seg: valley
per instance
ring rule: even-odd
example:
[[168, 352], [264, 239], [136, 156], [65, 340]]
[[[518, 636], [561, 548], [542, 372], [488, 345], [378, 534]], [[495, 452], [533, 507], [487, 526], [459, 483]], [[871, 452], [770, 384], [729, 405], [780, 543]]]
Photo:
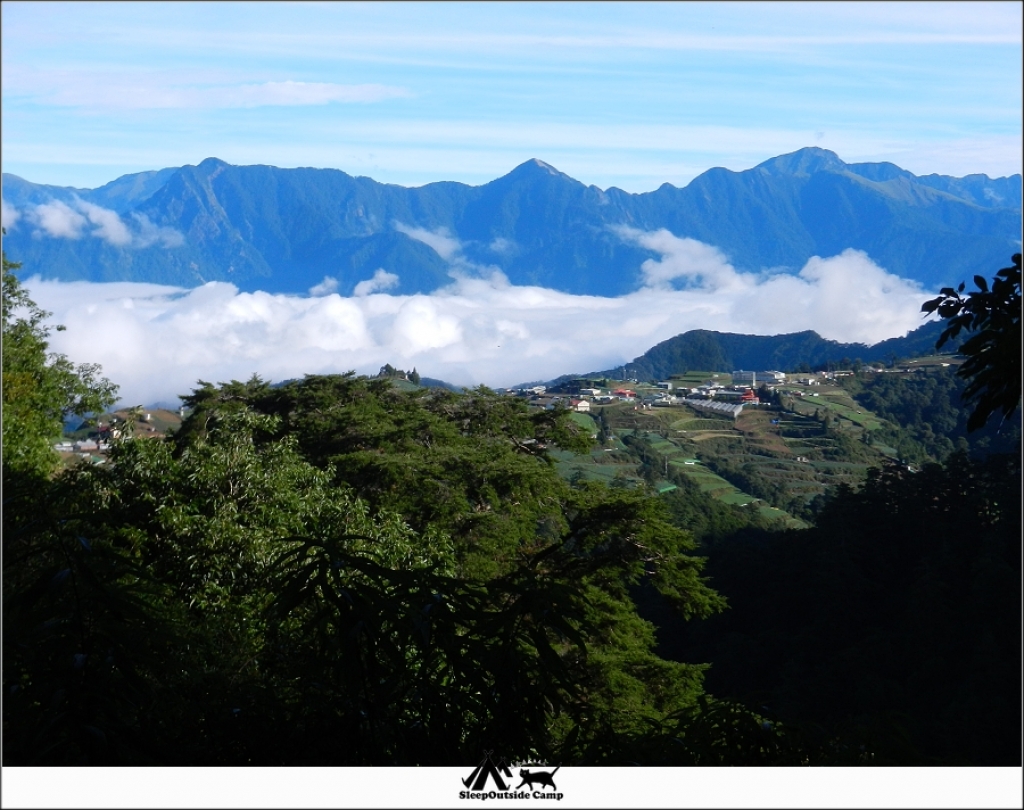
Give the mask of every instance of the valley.
[[[540, 394], [534, 389], [507, 390], [505, 395], [525, 398], [533, 409], [567, 408], [571, 418], [594, 440], [588, 453], [548, 447], [558, 473], [569, 482], [600, 481], [613, 487], [649, 490], [663, 496], [684, 487], [741, 512], [737, 519], [777, 529], [808, 527], [821, 506], [838, 485], [858, 489], [870, 468], [895, 464], [913, 471], [925, 463], [941, 461], [945, 455], [938, 446], [914, 441], [914, 427], [876, 413], [861, 401], [879, 378], [908, 380], [935, 388], [936, 381], [950, 381], [963, 358], [947, 354], [906, 359], [893, 368], [868, 366], [850, 370], [789, 373], [783, 380], [756, 389], [760, 401], [746, 406], [735, 417], [701, 410], [680, 400], [668, 405], [669, 384], [681, 388], [714, 386], [719, 399], [754, 389], [734, 384], [730, 371], [694, 371], [676, 374], [659, 384], [628, 379], [601, 378], [602, 388], [579, 388], [596, 383], [592, 378], [559, 378]], [[60, 448], [64, 465], [106, 462], [111, 423], [132, 421], [135, 437], [164, 438], [179, 428], [185, 413], [159, 408], [119, 409], [64, 435]], [[389, 367], [391, 385], [401, 392], [422, 391], [424, 386], [447, 386], [442, 380], [428, 380], [418, 386], [403, 373]], [[993, 448], [990, 437], [980, 437], [979, 452], [1010, 450], [1020, 427], [1003, 432]], [[954, 447], [947, 439], [946, 453]]]
[[[586, 414], [573, 414], [594, 436], [603, 438], [589, 454], [575, 456], [564, 451], [553, 451], [561, 474], [571, 480], [601, 480], [616, 486], [650, 486], [661, 494], [680, 486], [691, 486], [724, 503], [755, 511], [764, 520], [790, 529], [808, 526], [826, 496], [841, 484], [857, 489], [870, 468], [895, 464], [914, 470], [924, 463], [942, 461], [942, 452], [928, 452], [912, 440], [906, 427], [876, 414], [853, 396], [879, 375], [914, 376], [914, 381], [948, 380], [962, 359], [949, 354], [908, 359], [899, 368], [849, 372], [826, 372], [789, 375], [790, 382], [761, 388], [762, 402], [747, 407], [735, 418], [699, 412], [684, 404], [654, 405], [655, 398], [664, 395], [666, 389], [629, 380], [603, 380], [611, 390], [633, 387], [636, 400], [590, 405]], [[676, 383], [731, 385], [731, 374], [723, 371], [678, 375]], [[1004, 435], [1001, 449], [1009, 451], [1020, 428]], [[562, 382], [553, 391], [572, 386]]]
[[588, 806], [1020, 807], [1022, 566], [1021, 251], [1024, 223], [1020, 109], [1022, 4], [933, 3], [3, 3], [2, 330], [2, 806], [367, 805], [431, 808], [488, 798]]

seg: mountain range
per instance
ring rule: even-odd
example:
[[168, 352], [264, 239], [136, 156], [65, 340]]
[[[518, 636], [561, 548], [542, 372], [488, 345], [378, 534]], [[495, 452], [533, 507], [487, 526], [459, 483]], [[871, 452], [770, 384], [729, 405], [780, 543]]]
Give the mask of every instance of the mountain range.
[[228, 281], [245, 291], [303, 294], [316, 286], [345, 295], [375, 289], [402, 294], [434, 291], [451, 283], [452, 273], [487, 274], [498, 268], [515, 285], [536, 285], [576, 294], [615, 296], [634, 291], [643, 283], [642, 262], [660, 255], [623, 236], [622, 226], [647, 232], [663, 229], [716, 247], [740, 271], [798, 272], [811, 256], [833, 256], [848, 248], [861, 250], [884, 269], [934, 290], [1003, 267], [1021, 240], [1021, 177], [915, 175], [891, 163], [845, 163], [832, 151], [812, 147], [771, 159], [745, 171], [710, 168], [682, 189], [666, 183], [654, 191], [635, 194], [581, 183], [540, 160], [529, 160], [504, 176], [478, 187], [444, 181], [409, 189], [332, 169], [234, 166], [212, 157], [194, 165], [123, 176], [95, 190], [39, 185], [8, 173], [2, 176], [6, 254], [23, 262], [25, 273], [66, 280], [154, 282], [189, 287], [213, 280]]
[[[872, 345], [840, 342], [823, 338], [814, 331], [768, 336], [727, 333], [709, 330], [692, 330], [663, 341], [629, 363], [619, 367], [581, 376], [593, 378], [635, 378], [643, 381], [664, 380], [674, 374], [697, 370], [793, 371], [802, 367], [813, 369], [830, 363], [846, 366], [858, 360], [867, 363], [887, 363], [896, 358], [909, 358], [935, 353], [935, 343], [946, 325], [943, 321], [930, 321], [902, 337], [888, 339]], [[943, 352], [953, 353], [963, 341], [963, 337], [949, 341], [943, 348]], [[577, 375], [567, 375], [559, 380], [573, 378]]]

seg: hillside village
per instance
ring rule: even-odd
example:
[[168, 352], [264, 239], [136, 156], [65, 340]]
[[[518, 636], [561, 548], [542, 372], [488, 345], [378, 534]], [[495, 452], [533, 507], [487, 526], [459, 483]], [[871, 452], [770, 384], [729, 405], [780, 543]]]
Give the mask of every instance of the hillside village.
[[[553, 450], [557, 465], [565, 478], [602, 480], [626, 486], [650, 485], [663, 494], [685, 483], [696, 484], [705, 494], [728, 504], [757, 509], [763, 518], [795, 527], [806, 525], [816, 499], [840, 483], [858, 487], [870, 467], [896, 463], [913, 472], [917, 466], [902, 459], [890, 437], [900, 429], [856, 402], [844, 385], [856, 373], [850, 368], [814, 372], [746, 371], [695, 371], [654, 382], [585, 377], [561, 380], [548, 386], [525, 386], [505, 392], [528, 401], [532, 409], [569, 408], [575, 420], [598, 440], [589, 457]], [[861, 380], [877, 375], [920, 375], [959, 364], [959, 358], [942, 355], [915, 359], [894, 367], [860, 366], [857, 371]]]
[[[720, 372], [693, 372], [673, 376], [663, 382], [643, 383], [635, 378], [619, 381], [603, 379], [603, 387], [595, 386], [598, 381], [588, 378], [579, 378], [548, 387], [544, 385], [506, 389], [506, 393], [526, 398], [531, 406], [546, 409], [565, 407], [580, 413], [591, 413], [593, 408], [623, 401], [639, 409], [658, 407], [686, 406], [698, 411], [714, 412], [735, 418], [747, 407], [762, 405], [759, 394], [772, 396], [784, 394], [799, 398], [820, 396], [815, 389], [835, 384], [837, 380], [855, 375], [852, 369], [787, 374], [776, 370], [760, 371], [734, 370], [731, 374]], [[895, 368], [864, 366], [857, 371], [869, 374], [895, 373], [900, 374], [921, 372], [930, 366], [948, 367], [960, 362], [951, 357], [920, 359]]]
[[[843, 387], [843, 380], [856, 374], [851, 368], [811, 372], [737, 371], [693, 371], [656, 381], [583, 377], [505, 389], [499, 393], [525, 400], [530, 409], [570, 409], [574, 419], [596, 442], [591, 454], [580, 456], [556, 449], [550, 451], [563, 477], [602, 480], [632, 487], [650, 485], [661, 494], [693, 481], [707, 494], [726, 503], [758, 509], [763, 517], [796, 527], [807, 525], [801, 517], [815, 498], [839, 483], [857, 486], [870, 466], [898, 460], [897, 449], [877, 439], [887, 422], [857, 404]], [[127, 435], [142, 439], [165, 437], [179, 428], [186, 411], [139, 407], [107, 413], [68, 432], [54, 447], [65, 465], [107, 463], [111, 442]], [[897, 367], [860, 366], [860, 375], [919, 373], [958, 364], [956, 356], [944, 355], [907, 361]], [[421, 388], [419, 375], [387, 365], [376, 376], [405, 391]]]
[[85, 422], [74, 429], [66, 431], [63, 439], [53, 445], [65, 466], [81, 463], [105, 464], [111, 442], [130, 435], [136, 438], [164, 438], [179, 427], [184, 416], [184, 409], [173, 411], [161, 408], [148, 409], [140, 408], [120, 409]]

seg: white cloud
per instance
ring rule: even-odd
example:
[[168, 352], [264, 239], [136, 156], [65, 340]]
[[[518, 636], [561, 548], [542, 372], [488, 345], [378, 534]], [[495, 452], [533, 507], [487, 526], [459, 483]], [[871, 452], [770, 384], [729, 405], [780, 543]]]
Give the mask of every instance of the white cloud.
[[453, 346], [461, 341], [463, 337], [460, 317], [443, 304], [446, 303], [426, 296], [413, 296], [401, 305], [393, 320], [390, 344], [401, 349], [403, 356], [414, 356], [433, 349], [440, 349]]
[[21, 215], [19, 211], [5, 200], [0, 197], [0, 224], [3, 228], [8, 229], [14, 228]]
[[619, 226], [611, 229], [626, 240], [635, 242], [641, 246], [663, 254], [660, 260], [647, 259], [641, 266], [646, 286], [658, 290], [672, 289], [672, 281], [681, 280], [687, 285], [716, 291], [742, 289], [752, 282], [749, 276], [743, 277], [728, 263], [723, 253], [715, 247], [690, 238], [678, 238], [664, 228], [654, 232], [644, 232], [625, 226]]
[[227, 88], [207, 91], [200, 98], [215, 106], [231, 107], [290, 106], [322, 105], [330, 103], [376, 102], [392, 98], [408, 96], [409, 92], [403, 88], [375, 84], [345, 85], [317, 82], [299, 82], [291, 80], [244, 85], [236, 89]]
[[93, 235], [106, 241], [115, 246], [124, 246], [132, 243], [132, 236], [128, 229], [115, 211], [103, 208], [94, 204], [83, 201], [77, 201], [77, 207], [86, 216], [91, 223], [97, 226], [92, 232]]
[[35, 103], [47, 106], [101, 109], [106, 111], [156, 109], [227, 109], [269, 107], [320, 106], [333, 103], [370, 103], [411, 96], [410, 91], [404, 87], [379, 84], [345, 84], [288, 80], [255, 82], [232, 81], [221, 71], [187, 71], [145, 70], [129, 73], [99, 67], [68, 69], [37, 69], [15, 64], [4, 76], [4, 93], [32, 98]]
[[32, 221], [40, 227], [35, 233], [39, 235], [43, 232], [52, 237], [77, 239], [81, 237], [83, 228], [87, 225], [87, 218], [71, 208], [62, 201], [53, 201], [49, 203], [35, 205], [30, 214]]
[[131, 212], [131, 217], [138, 223], [139, 231], [134, 237], [133, 246], [139, 248], [144, 248], [159, 243], [162, 247], [169, 248], [178, 247], [184, 244], [184, 234], [169, 226], [158, 226], [151, 222], [144, 213]]
[[[393, 226], [399, 231], [429, 246], [443, 259], [449, 263], [448, 275], [458, 281], [476, 278], [485, 279], [493, 286], [506, 287], [510, 284], [504, 273], [496, 265], [483, 265], [468, 260], [464, 255], [464, 245], [458, 238], [452, 235], [449, 229], [443, 226], [434, 231], [425, 228], [409, 226], [396, 221]], [[502, 238], [495, 240], [504, 247], [512, 244]]]
[[[920, 304], [930, 296], [916, 284], [888, 273], [860, 251], [847, 250], [836, 256], [810, 259], [796, 275], [737, 273], [714, 248], [664, 232], [623, 234], [658, 251], [662, 257], [644, 270], [650, 285], [619, 298], [574, 295], [544, 288], [512, 285], [502, 276], [482, 277], [456, 274], [451, 285], [429, 295], [365, 294], [346, 299], [332, 292], [313, 298], [240, 292], [233, 285], [214, 282], [189, 291], [156, 285], [65, 283], [30, 278], [26, 283], [34, 299], [68, 329], [53, 335], [52, 347], [79, 362], [99, 362], [108, 376], [121, 385], [125, 402], [174, 402], [199, 380], [247, 379], [253, 372], [273, 381], [309, 373], [374, 372], [387, 363], [460, 384], [487, 384], [496, 387], [613, 367], [629, 361], [669, 337], [697, 328], [737, 333], [778, 334], [812, 329], [828, 339], [871, 344], [921, 326]], [[687, 289], [671, 289], [669, 281], [686, 278]], [[378, 270], [377, 281], [392, 275]]]
[[692, 292], [691, 302], [705, 298], [710, 307], [724, 302], [731, 318], [746, 324], [749, 330], [757, 334], [814, 329], [824, 336], [848, 342], [873, 343], [893, 335], [892, 326], [904, 312], [918, 313], [925, 293], [919, 284], [888, 273], [861, 251], [849, 249], [832, 258], [811, 257], [797, 275], [739, 273], [715, 247], [687, 238], [680, 238], [663, 229], [651, 233], [621, 227], [615, 230], [625, 239], [662, 254], [659, 260], [646, 260], [642, 265], [646, 286], [653, 291], [668, 291], [675, 296], [684, 291], [672, 291], [671, 282], [679, 278], [689, 283], [684, 292]]
[[379, 268], [371, 279], [365, 280], [360, 282], [355, 285], [354, 292], [354, 296], [364, 296], [394, 288], [398, 285], [400, 280], [398, 275], [386, 271], [382, 268]]
[[487, 246], [491, 251], [503, 255], [507, 255], [515, 251], [516, 247], [515, 243], [512, 241], [503, 237], [497, 237]]
[[397, 230], [413, 239], [429, 246], [442, 258], [447, 261], [453, 261], [462, 250], [461, 243], [453, 237], [447, 228], [441, 227], [435, 231], [431, 231], [425, 228], [409, 226], [399, 222], [395, 222], [394, 226]]
[[[44, 235], [56, 238], [80, 239], [83, 235], [83, 230], [90, 224], [95, 226], [88, 234], [115, 246], [122, 247], [145, 248], [157, 244], [166, 248], [178, 247], [184, 243], [184, 235], [172, 227], [154, 225], [145, 214], [132, 212], [131, 216], [138, 228], [134, 234], [116, 212], [77, 198], [70, 205], [60, 200], [29, 206], [26, 210], [26, 220], [37, 226], [32, 235], [38, 238]], [[21, 212], [4, 202], [3, 211], [5, 227], [8, 217], [13, 217], [12, 224], [21, 217]]]
[[309, 289], [309, 294], [314, 297], [318, 297], [331, 294], [337, 291], [338, 287], [338, 281], [336, 278], [324, 275], [323, 281]]

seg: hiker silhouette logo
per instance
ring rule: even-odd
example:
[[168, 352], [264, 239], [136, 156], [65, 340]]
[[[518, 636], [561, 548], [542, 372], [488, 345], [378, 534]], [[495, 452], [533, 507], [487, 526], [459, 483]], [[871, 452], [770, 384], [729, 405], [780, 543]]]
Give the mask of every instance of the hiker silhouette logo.
[[559, 791], [553, 778], [561, 766], [556, 767], [552, 770], [538, 770], [537, 766], [547, 768], [545, 763], [534, 762], [516, 763], [521, 781], [515, 788], [510, 788], [511, 781], [514, 777], [512, 771], [503, 758], [493, 760], [493, 751], [485, 751], [483, 758], [469, 776], [461, 780], [466, 790], [460, 791], [460, 799], [486, 799], [490, 798], [517, 799], [553, 799], [559, 802], [564, 796]]

